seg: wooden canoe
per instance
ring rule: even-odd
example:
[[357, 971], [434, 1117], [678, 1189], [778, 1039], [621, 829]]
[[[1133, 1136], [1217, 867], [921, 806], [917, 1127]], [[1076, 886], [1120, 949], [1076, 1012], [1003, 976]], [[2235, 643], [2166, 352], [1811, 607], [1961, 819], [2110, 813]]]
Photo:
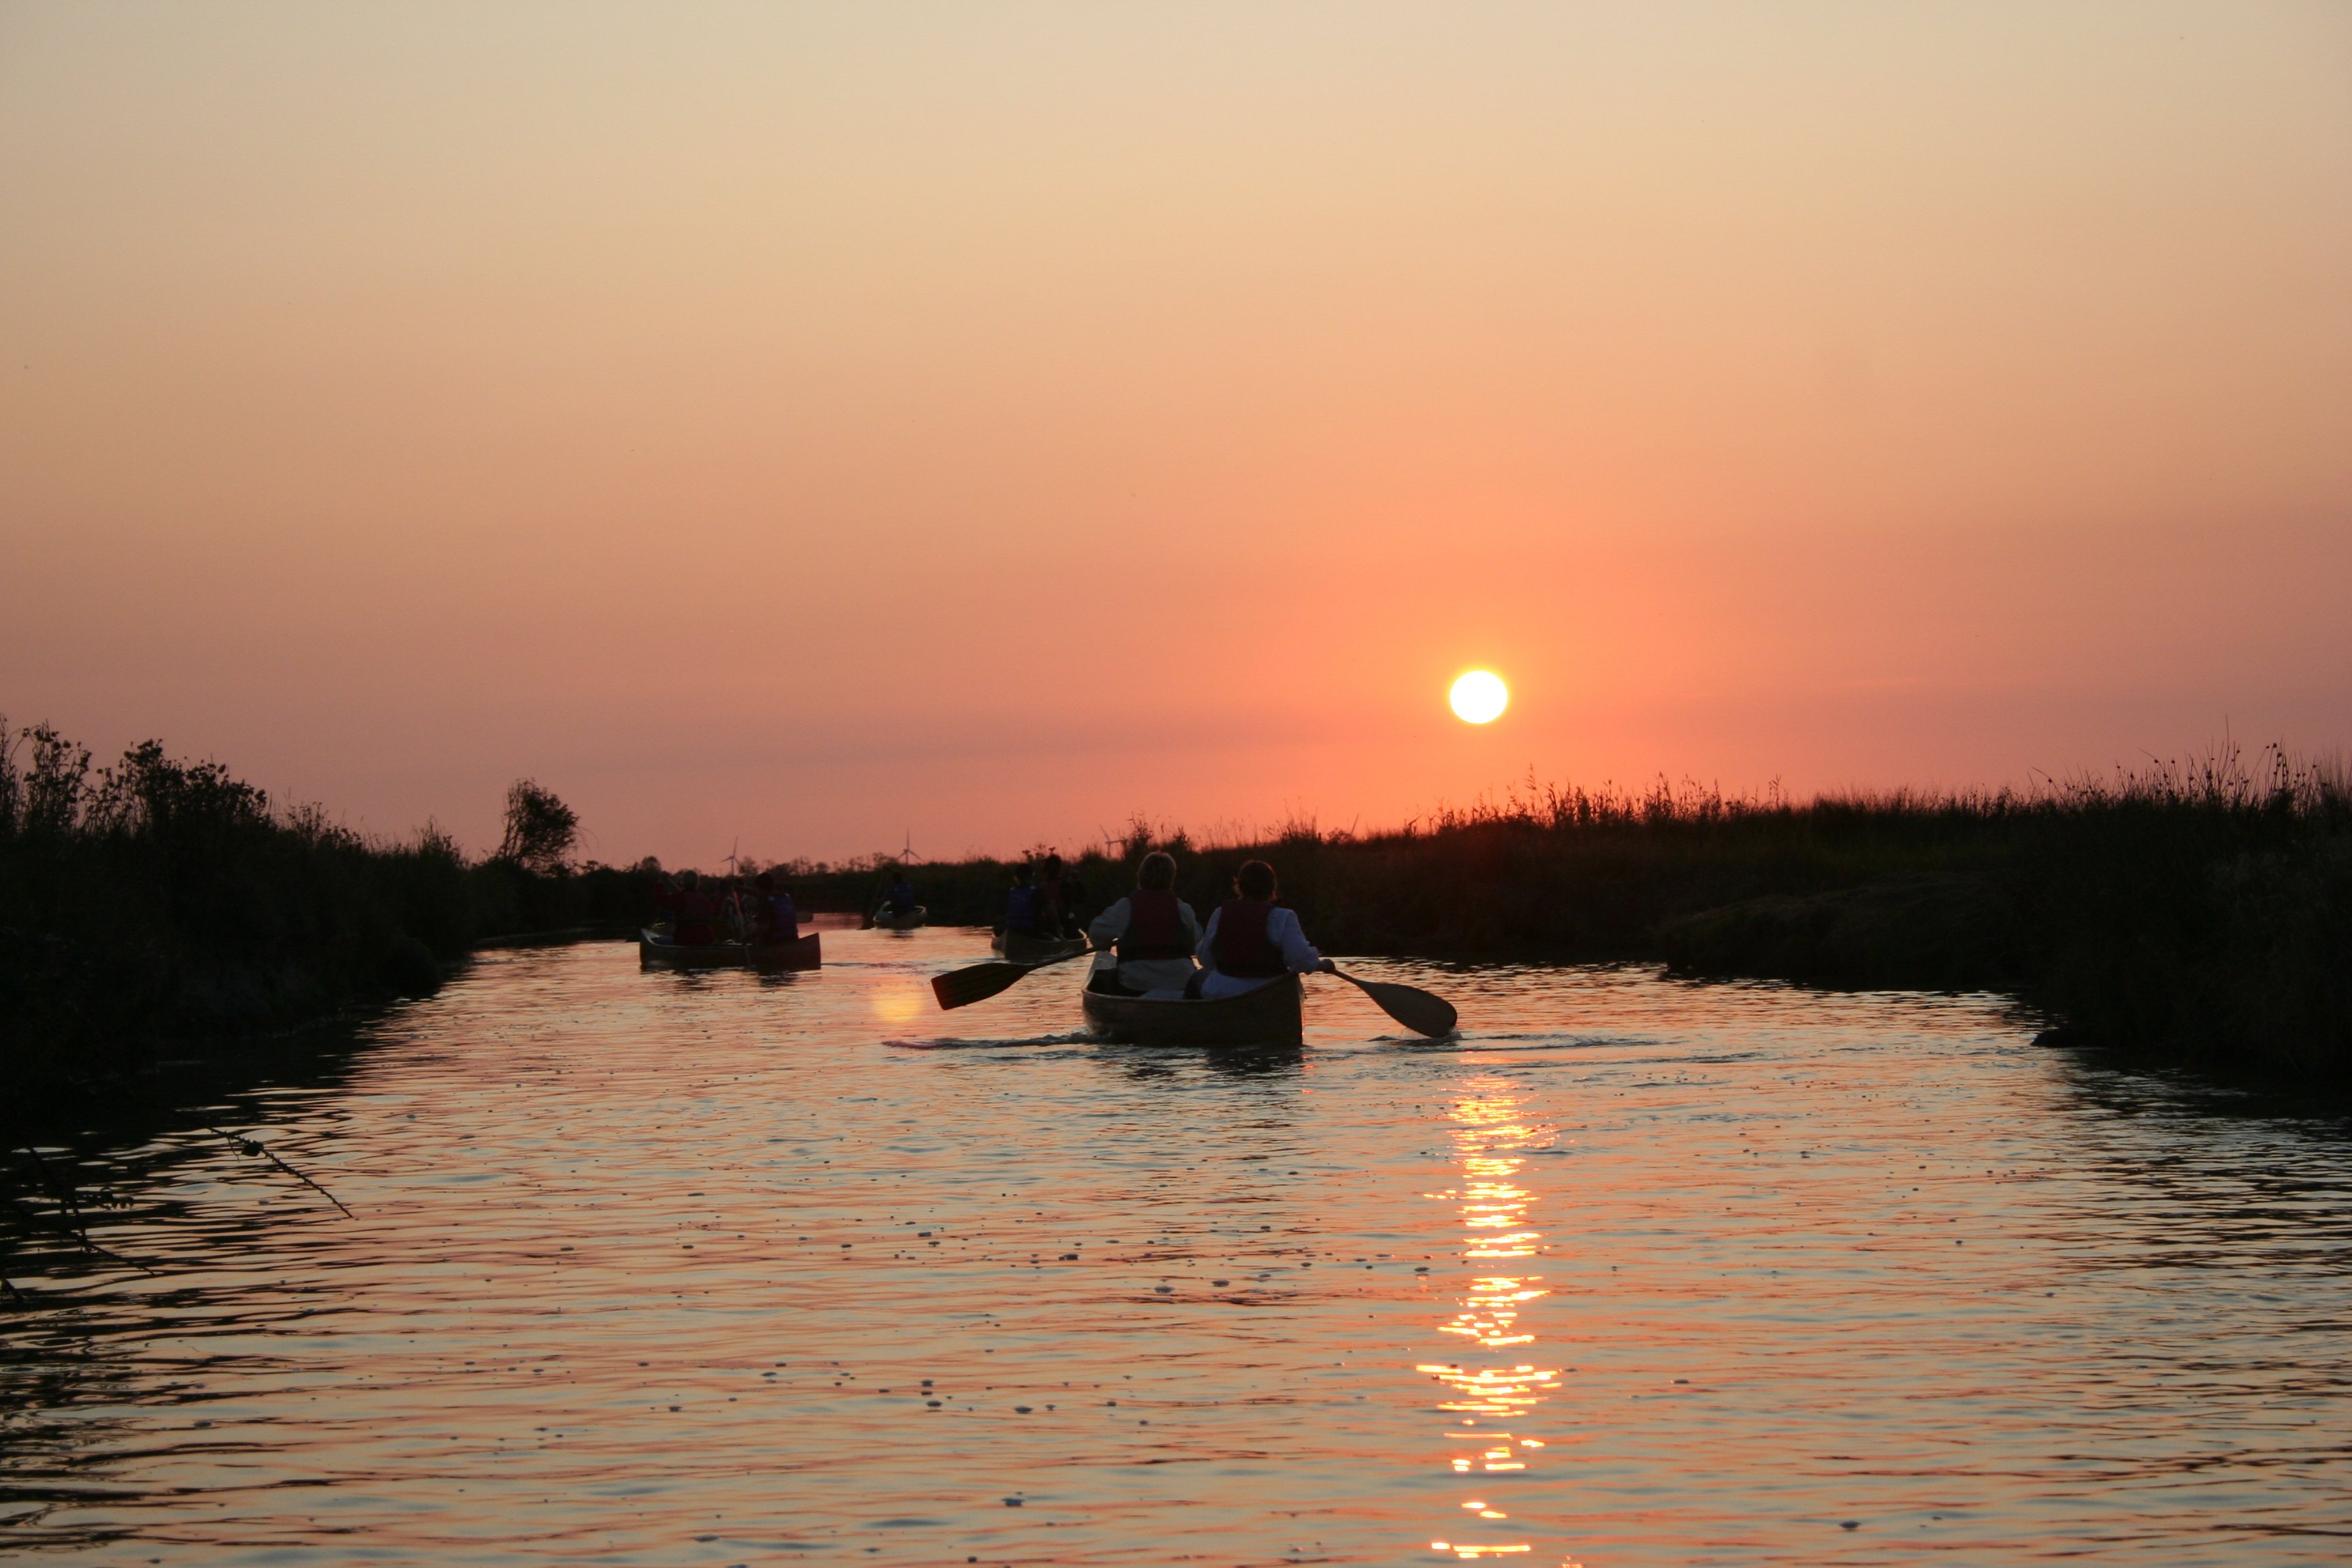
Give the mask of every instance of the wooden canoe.
[[1080, 998], [1088, 1028], [1098, 1037], [1129, 1043], [1160, 1046], [1299, 1046], [1303, 1044], [1303, 990], [1297, 975], [1288, 975], [1242, 995], [1216, 1000], [1152, 999], [1128, 994], [1118, 988], [1109, 966], [1092, 973]]
[[747, 967], [766, 971], [813, 970], [822, 966], [820, 933], [813, 931], [793, 942], [767, 944], [731, 942], [684, 946], [669, 941], [655, 931], [640, 931], [640, 966], [682, 969]]
[[1085, 937], [1048, 938], [1027, 933], [999, 931], [992, 936], [992, 950], [1013, 963], [1031, 963], [1074, 954], [1087, 950], [1087, 942]]
[[906, 914], [894, 916], [883, 911], [876, 912], [868, 922], [871, 929], [903, 931], [917, 929], [926, 923], [927, 907], [919, 905]]

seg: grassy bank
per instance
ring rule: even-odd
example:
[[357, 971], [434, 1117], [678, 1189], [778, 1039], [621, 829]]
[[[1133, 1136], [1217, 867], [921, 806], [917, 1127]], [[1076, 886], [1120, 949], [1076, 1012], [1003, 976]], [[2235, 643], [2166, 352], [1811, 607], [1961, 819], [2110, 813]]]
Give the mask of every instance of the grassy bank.
[[[1329, 950], [1496, 961], [1662, 960], [1686, 975], [1764, 975], [1838, 986], [2008, 990], [2048, 1010], [2083, 1042], [2296, 1077], [2352, 1077], [2352, 791], [2335, 771], [2294, 767], [2274, 751], [2249, 768], [2236, 756], [2025, 792], [1780, 800], [1663, 788], [1639, 794], [1530, 786], [1506, 799], [1374, 835], [1331, 834], [1300, 824], [1262, 843], [1203, 844], [1145, 825], [1072, 858], [1091, 910], [1119, 896], [1150, 847], [1176, 856], [1181, 893], [1205, 912], [1245, 858], [1271, 859], [1312, 935]], [[401, 843], [365, 840], [312, 809], [280, 810], [217, 765], [176, 763], [151, 743], [93, 773], [88, 754], [43, 729], [0, 753], [0, 1058], [19, 1079], [107, 1076], [192, 1040], [290, 1027], [435, 986], [479, 942], [518, 932], [633, 929], [651, 913], [652, 868], [569, 867], [572, 816], [549, 794], [518, 784], [499, 855], [476, 861], [431, 827]], [[990, 923], [1001, 911], [1011, 860], [917, 866], [917, 890], [937, 923]], [[805, 910], [871, 910], [891, 874], [881, 862], [777, 867]]]
[[[1076, 862], [1095, 906], [1118, 895], [1148, 847], [1177, 856], [1181, 891], [1205, 912], [1244, 858], [1271, 859], [1313, 937], [1331, 951], [1527, 961], [1664, 960], [1683, 974], [1772, 976], [1836, 986], [2008, 990], [2050, 1011], [2082, 1042], [2255, 1071], [2342, 1079], [2352, 1072], [2352, 792], [2333, 770], [2296, 767], [2273, 751], [2250, 769], [2238, 756], [2022, 792], [1782, 800], [1727, 798], [1711, 791], [1592, 792], [1530, 787], [1504, 801], [1373, 836], [1329, 835], [1305, 824], [1263, 843], [1203, 846], [1145, 828]], [[985, 921], [1001, 908], [1006, 862], [919, 867], [914, 878], [936, 921]], [[808, 877], [808, 889], [853, 902], [879, 888], [878, 872]]]
[[104, 1079], [198, 1040], [295, 1027], [389, 999], [429, 993], [479, 939], [507, 932], [628, 923], [647, 907], [647, 879], [633, 872], [502, 857], [470, 862], [448, 837], [429, 827], [404, 843], [369, 841], [310, 808], [274, 812], [266, 795], [215, 764], [175, 762], [152, 742], [94, 772], [88, 752], [44, 728], [0, 747], [0, 1058], [17, 1085]]

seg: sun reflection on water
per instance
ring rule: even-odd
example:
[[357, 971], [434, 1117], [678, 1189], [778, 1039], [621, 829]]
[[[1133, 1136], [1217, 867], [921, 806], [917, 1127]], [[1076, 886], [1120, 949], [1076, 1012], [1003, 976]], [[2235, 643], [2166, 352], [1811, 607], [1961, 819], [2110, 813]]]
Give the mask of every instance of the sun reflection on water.
[[871, 998], [869, 1005], [874, 1016], [887, 1024], [903, 1025], [919, 1016], [924, 1012], [924, 997], [913, 989], [893, 990], [877, 990]]
[[[1429, 1195], [1457, 1203], [1462, 1218], [1464, 1258], [1475, 1270], [1458, 1310], [1439, 1331], [1471, 1342], [1478, 1353], [1517, 1351], [1536, 1340], [1519, 1322], [1524, 1306], [1547, 1295], [1540, 1274], [1496, 1271], [1539, 1256], [1543, 1233], [1529, 1223], [1536, 1195], [1520, 1183], [1528, 1149], [1542, 1144], [1548, 1132], [1520, 1119], [1522, 1101], [1501, 1083], [1487, 1079], [1454, 1105], [1450, 1114], [1464, 1179], [1459, 1190]], [[1559, 1383], [1561, 1369], [1517, 1360], [1504, 1365], [1496, 1355], [1488, 1364], [1424, 1363], [1415, 1369], [1443, 1383], [1448, 1394], [1436, 1407], [1459, 1422], [1447, 1432], [1450, 1468], [1456, 1474], [1517, 1478], [1528, 1470], [1529, 1456], [1547, 1445], [1519, 1430]], [[1461, 1561], [1530, 1554], [1534, 1545], [1523, 1540], [1457, 1541], [1439, 1538], [1430, 1547]], [[1496, 1498], [1482, 1494], [1459, 1504], [1475, 1520], [1500, 1522], [1510, 1517]]]

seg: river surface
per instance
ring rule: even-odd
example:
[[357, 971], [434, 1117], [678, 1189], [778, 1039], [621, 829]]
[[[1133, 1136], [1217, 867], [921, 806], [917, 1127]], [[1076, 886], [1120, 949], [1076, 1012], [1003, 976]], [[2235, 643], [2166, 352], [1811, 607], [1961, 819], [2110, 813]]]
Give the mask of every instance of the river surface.
[[[182, 1564], [1364, 1563], [2318, 1563], [2352, 1560], [2352, 1166], [2340, 1124], [2237, 1115], [2044, 1049], [1996, 999], [1684, 984], [1633, 968], [1358, 966], [1453, 996], [1465, 1034], [1442, 1045], [1410, 1038], [1337, 981], [1310, 984], [1306, 1050], [1218, 1054], [1102, 1046], [1077, 1036], [1074, 968], [943, 1016], [925, 979], [987, 954], [971, 932], [826, 933], [827, 967], [803, 976], [641, 974], [631, 948], [606, 944], [486, 955], [442, 994], [384, 1017], [330, 1081], [249, 1091], [146, 1146], [96, 1237], [156, 1274], [59, 1259], [19, 1280], [42, 1304], [12, 1311], [0, 1405], [0, 1552], [79, 1563]], [[260, 1141], [352, 1211], [200, 1126]]]

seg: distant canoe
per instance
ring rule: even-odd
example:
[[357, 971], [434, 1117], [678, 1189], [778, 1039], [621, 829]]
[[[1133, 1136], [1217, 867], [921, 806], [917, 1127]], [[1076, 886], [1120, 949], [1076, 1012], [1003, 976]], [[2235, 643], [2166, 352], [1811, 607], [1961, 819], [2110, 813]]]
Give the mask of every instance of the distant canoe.
[[815, 931], [791, 942], [759, 944], [733, 942], [682, 946], [650, 930], [641, 931], [639, 945], [641, 966], [682, 969], [747, 967], [763, 971], [814, 970], [821, 967], [821, 938]]
[[1303, 989], [1297, 974], [1287, 975], [1242, 995], [1214, 1000], [1153, 999], [1131, 995], [1117, 989], [1110, 967], [1094, 972], [1080, 996], [1088, 1029], [1101, 1037], [1129, 1043], [1160, 1046], [1229, 1046], [1270, 1045], [1295, 1047], [1303, 1045]]
[[899, 915], [893, 915], [878, 910], [869, 921], [870, 929], [906, 931], [921, 927], [926, 922], [927, 906], [917, 906], [908, 912]]
[[1085, 951], [1088, 943], [1084, 937], [1047, 938], [1029, 933], [998, 931], [992, 937], [992, 949], [1011, 962], [1030, 963], [1066, 956]]

